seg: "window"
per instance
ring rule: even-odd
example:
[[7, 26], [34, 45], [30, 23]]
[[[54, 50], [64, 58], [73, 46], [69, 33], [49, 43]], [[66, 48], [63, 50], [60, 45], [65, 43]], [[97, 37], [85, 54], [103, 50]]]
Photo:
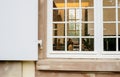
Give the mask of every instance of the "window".
[[56, 57], [54, 58], [119, 58], [120, 56], [120, 13], [120, 0], [48, 0], [48, 21], [47, 27], [48, 25], [47, 32], [47, 42], [48, 40], [47, 47], [47, 52], [48, 52], [47, 56], [52, 58]]

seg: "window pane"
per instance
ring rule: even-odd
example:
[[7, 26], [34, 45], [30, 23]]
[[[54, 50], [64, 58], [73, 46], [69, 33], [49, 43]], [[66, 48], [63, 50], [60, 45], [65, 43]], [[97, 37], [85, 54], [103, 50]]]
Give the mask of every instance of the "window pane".
[[67, 7], [79, 7], [79, 0], [67, 0]]
[[120, 37], [120, 22], [118, 25], [118, 34]]
[[116, 19], [116, 14], [115, 10], [116, 12], [115, 8], [104, 8], [103, 11], [103, 20], [106, 21], [115, 21]]
[[120, 50], [120, 38], [118, 38], [118, 42], [119, 52]]
[[93, 0], [81, 0], [81, 6], [84, 7], [89, 7], [93, 6], [94, 3]]
[[65, 24], [59, 24], [55, 23], [57, 24], [53, 24], [53, 36], [65, 36]]
[[94, 10], [92, 9], [82, 9], [82, 21], [94, 21]]
[[59, 21], [60, 22], [65, 20], [64, 16], [65, 18], [65, 11], [63, 10], [53, 10], [53, 21], [56, 22], [57, 21], [58, 22]]
[[79, 23], [68, 23], [67, 26], [67, 35], [70, 36], [79, 36]]
[[104, 26], [104, 36], [115, 36], [116, 34], [116, 24], [112, 23], [105, 23]]
[[82, 51], [94, 51], [94, 39], [92, 38], [82, 38], [82, 44], [81, 48], [82, 46]]
[[65, 51], [65, 39], [63, 38], [53, 38], [53, 51]]
[[116, 38], [104, 38], [104, 51], [116, 51]]
[[118, 19], [120, 22], [120, 8], [118, 8]]
[[75, 22], [79, 21], [80, 17], [80, 10], [78, 9], [68, 9], [67, 12], [67, 16], [68, 14], [67, 19], [69, 21], [77, 21]]
[[53, 0], [53, 8], [64, 8], [65, 6], [65, 1], [63, 0]]
[[79, 38], [68, 38], [67, 41], [67, 50], [70, 51], [79, 51]]
[[94, 24], [88, 23], [83, 23], [82, 26], [82, 36], [94, 36]]
[[115, 6], [116, 2], [116, 0], [103, 0], [103, 6]]
[[120, 6], [120, 0], [118, 0], [118, 6]]

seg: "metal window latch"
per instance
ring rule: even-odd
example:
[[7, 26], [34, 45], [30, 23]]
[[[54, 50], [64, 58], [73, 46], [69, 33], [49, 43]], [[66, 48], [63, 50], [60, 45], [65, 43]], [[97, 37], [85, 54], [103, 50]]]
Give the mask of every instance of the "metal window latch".
[[40, 47], [40, 49], [44, 49], [43, 48], [42, 42], [43, 44], [42, 40], [38, 40], [38, 44]]

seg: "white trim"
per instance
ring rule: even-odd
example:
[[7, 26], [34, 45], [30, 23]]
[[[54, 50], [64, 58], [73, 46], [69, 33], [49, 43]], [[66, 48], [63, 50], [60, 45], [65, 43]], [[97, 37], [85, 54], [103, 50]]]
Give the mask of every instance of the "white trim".
[[[73, 9], [73, 7], [67, 7], [66, 8], [67, 4], [65, 4], [65, 8], [58, 8], [59, 10], [64, 9], [65, 11], [65, 21], [61, 22], [54, 22], [52, 18], [53, 18], [53, 11], [51, 10], [56, 9], [58, 9], [56, 8], [51, 8], [54, 6], [50, 4], [53, 4], [52, 0], [48, 0], [48, 6], [47, 13], [48, 11], [47, 16], [48, 14], [47, 23], [47, 27], [48, 25], [47, 30], [47, 57], [50, 58], [120, 58], [120, 52], [118, 52], [118, 45], [116, 45], [117, 49], [117, 51], [104, 51], [103, 39], [106, 38], [117, 38], [116, 42], [118, 43], [118, 37], [119, 37], [118, 35], [116, 36], [103, 36], [103, 30], [104, 32], [103, 25], [105, 23], [116, 23], [117, 25], [116, 29], [117, 29], [118, 28], [118, 15], [116, 15], [116, 19], [117, 21], [103, 21], [103, 9], [106, 8], [110, 8], [108, 9], [114, 8], [116, 9], [117, 7], [116, 14], [118, 14], [118, 7], [117, 5], [115, 6], [103, 6], [103, 0], [94, 0], [94, 6], [92, 7], [74, 7], [74, 9], [79, 9], [81, 13], [80, 12], [80, 16], [81, 18], [82, 16], [82, 9], [94, 9], [94, 21], [82, 21], [82, 19], [80, 18], [79, 22], [67, 21], [67, 9]], [[79, 43], [81, 44], [82, 40], [80, 39], [85, 38], [94, 38], [94, 51], [81, 51], [81, 45], [79, 47], [80, 51], [67, 51], [67, 48], [65, 48], [65, 51], [53, 51], [53, 38], [65, 38], [65, 47], [67, 47], [67, 38], [79, 38]], [[79, 32], [80, 36], [67, 36], [67, 23], [79, 23], [80, 25], [79, 30], [80, 30]], [[53, 23], [64, 23], [65, 25], [65, 36], [53, 36], [52, 33], [53, 35], [52, 31], [53, 33], [52, 28], [53, 24], [52, 26]], [[82, 29], [82, 23], [93, 23], [94, 25], [94, 36], [82, 36], [81, 31], [82, 33], [81, 27]], [[118, 33], [118, 30], [116, 30], [116, 33], [117, 35]], [[67, 3], [67, 0], [64, 1]], [[80, 1], [82, 0], [78, 0]], [[117, 4], [117, 2], [115, 3]]]

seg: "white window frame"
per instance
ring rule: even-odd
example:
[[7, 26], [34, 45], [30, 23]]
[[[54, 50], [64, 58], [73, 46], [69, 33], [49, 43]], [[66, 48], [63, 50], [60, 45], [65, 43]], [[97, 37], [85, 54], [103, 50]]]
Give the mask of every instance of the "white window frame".
[[[93, 35], [94, 41], [94, 52], [85, 51], [83, 52], [77, 51], [79, 52], [74, 51], [76, 52], [72, 51], [74, 52], [67, 52], [67, 50], [64, 51], [66, 52], [60, 51], [57, 52], [56, 50], [54, 53], [53, 48], [53, 44], [52, 46], [53, 42], [53, 37], [57, 37], [52, 35], [53, 34], [52, 31], [53, 33], [52, 28], [52, 22], [55, 23], [51, 20], [53, 20], [53, 10], [52, 12], [53, 8], [53, 0], [47, 0], [47, 6], [48, 4], [47, 9], [47, 57], [50, 58], [118, 58], [119, 60], [120, 56], [120, 51], [117, 50], [116, 52], [109, 51], [105, 52], [107, 51], [103, 51], [103, 37], [104, 39], [103, 32], [103, 8], [106, 8], [104, 7], [103, 6], [103, 0], [94, 0], [94, 23], [93, 21], [94, 25], [94, 37]], [[116, 11], [116, 22], [114, 23], [118, 23], [118, 13], [117, 15], [118, 11], [117, 9]], [[65, 15], [65, 20], [67, 20], [67, 15]], [[59, 36], [60, 38], [64, 38], [65, 37]], [[116, 38], [117, 40], [119, 36], [116, 36]], [[117, 4], [115, 7], [116, 8], [118, 8]], [[119, 0], [116, 0], [116, 5], [117, 3], [117, 1]], [[79, 9], [82, 9], [81, 6]], [[118, 49], [118, 46], [115, 47]], [[118, 28], [118, 24], [117, 27], [115, 28]], [[68, 1], [66, 0], [65, 0], [66, 2]], [[67, 9], [66, 6], [65, 9]], [[81, 10], [79, 11], [83, 12]], [[67, 14], [67, 12], [64, 13]], [[67, 23], [67, 21], [64, 22]], [[81, 38], [80, 35], [79, 38]], [[87, 7], [90, 8], [92, 7]], [[81, 25], [81, 20], [80, 23]], [[93, 22], [88, 22], [91, 23]], [[82, 0], [78, 0], [80, 1]], [[62, 9], [61, 7], [60, 9]], [[77, 35], [76, 37], [78, 37]], [[118, 43], [118, 40], [117, 41]]]

